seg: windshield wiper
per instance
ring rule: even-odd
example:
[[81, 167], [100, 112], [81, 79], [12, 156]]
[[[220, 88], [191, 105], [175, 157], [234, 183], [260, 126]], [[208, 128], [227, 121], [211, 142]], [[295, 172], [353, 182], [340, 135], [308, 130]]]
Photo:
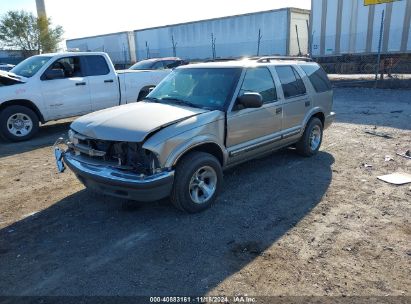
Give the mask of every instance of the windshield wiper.
[[165, 97], [160, 100], [169, 101], [171, 101], [175, 103], [180, 105], [184, 105], [196, 108], [203, 108], [202, 106], [192, 103], [191, 102], [176, 98], [169, 97]]
[[161, 100], [157, 98], [153, 97], [145, 97], [144, 100], [148, 100], [149, 101], [158, 103], [162, 101]]

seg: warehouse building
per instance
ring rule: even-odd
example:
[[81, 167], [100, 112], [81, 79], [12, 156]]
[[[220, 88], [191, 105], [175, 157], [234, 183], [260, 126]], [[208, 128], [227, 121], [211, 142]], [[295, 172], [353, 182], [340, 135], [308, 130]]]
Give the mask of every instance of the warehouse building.
[[184, 59], [195, 60], [204, 60], [214, 58], [237, 58], [245, 56], [266, 55], [289, 55], [308, 54], [308, 26], [310, 11], [294, 8], [286, 8], [282, 9], [266, 11], [241, 15], [163, 26], [152, 28], [137, 30], [133, 32], [124, 32], [67, 40], [67, 49], [77, 49], [81, 51], [102, 51], [107, 52], [115, 64], [129, 64], [146, 58], [176, 56]]

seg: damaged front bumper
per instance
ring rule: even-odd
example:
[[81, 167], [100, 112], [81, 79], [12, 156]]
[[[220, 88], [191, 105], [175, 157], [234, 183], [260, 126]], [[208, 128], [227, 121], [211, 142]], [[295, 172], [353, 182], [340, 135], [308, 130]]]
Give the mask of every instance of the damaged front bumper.
[[140, 201], [155, 201], [166, 197], [170, 195], [174, 179], [174, 171], [163, 171], [149, 176], [128, 172], [111, 167], [88, 162], [77, 156], [71, 150], [63, 151], [58, 145], [54, 145], [54, 150], [58, 171], [63, 172], [66, 164], [72, 170], [80, 181], [88, 188], [101, 193], [112, 196]]

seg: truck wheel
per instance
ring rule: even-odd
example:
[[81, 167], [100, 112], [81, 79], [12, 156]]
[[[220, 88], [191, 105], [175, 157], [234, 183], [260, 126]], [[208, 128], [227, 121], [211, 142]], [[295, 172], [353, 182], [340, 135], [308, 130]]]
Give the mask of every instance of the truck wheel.
[[318, 118], [314, 117], [308, 123], [302, 136], [299, 141], [296, 145], [297, 152], [302, 156], [309, 157], [315, 155], [318, 151], [320, 147], [322, 142], [323, 132], [323, 127], [322, 123]]
[[208, 208], [214, 203], [222, 185], [223, 177], [221, 165], [215, 157], [207, 153], [201, 152], [192, 152], [181, 159], [177, 166], [176, 173], [171, 198], [172, 203], [179, 209], [191, 213], [200, 212]]
[[0, 133], [4, 138], [14, 142], [27, 140], [34, 136], [34, 134], [38, 131], [39, 127], [39, 120], [35, 112], [28, 108], [23, 106], [17, 105], [6, 107], [0, 114]]

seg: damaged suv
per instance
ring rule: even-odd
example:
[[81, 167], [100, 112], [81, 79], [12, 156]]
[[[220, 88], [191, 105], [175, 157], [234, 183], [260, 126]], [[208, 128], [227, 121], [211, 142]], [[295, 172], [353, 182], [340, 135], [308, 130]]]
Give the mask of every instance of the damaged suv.
[[335, 115], [332, 111], [333, 92], [327, 76], [320, 66], [303, 58], [264, 57], [259, 59], [227, 62], [193, 64], [177, 68], [160, 83], [143, 101], [96, 112], [84, 116], [72, 122], [65, 150], [59, 148], [59, 142], [54, 148], [59, 170], [63, 172], [65, 163], [86, 187], [108, 195], [141, 201], [153, 201], [170, 196], [172, 203], [178, 208], [188, 212], [199, 212], [213, 204], [222, 187], [223, 169], [230, 167], [280, 148], [295, 145], [297, 151], [304, 156], [311, 156], [317, 153], [322, 142], [323, 130], [331, 124]]

